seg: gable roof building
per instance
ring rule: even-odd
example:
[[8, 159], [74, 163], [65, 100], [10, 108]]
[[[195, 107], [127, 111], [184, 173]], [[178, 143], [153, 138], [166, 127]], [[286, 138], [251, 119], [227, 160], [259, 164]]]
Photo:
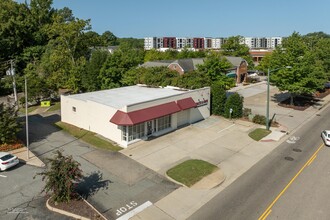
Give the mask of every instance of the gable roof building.
[[[181, 75], [188, 72], [192, 71], [197, 70], [198, 65], [200, 65], [204, 64], [204, 58], [186, 58], [188, 59], [169, 60], [153, 61], [149, 61], [141, 65], [141, 67], [149, 68], [154, 67], [166, 67], [172, 70], [176, 71]], [[225, 57], [230, 64], [231, 62], [232, 68], [228, 69], [228, 71], [235, 71], [237, 80], [237, 83], [241, 83], [242, 81], [246, 81], [247, 71], [247, 67], [248, 65], [246, 60], [240, 57], [225, 56]]]

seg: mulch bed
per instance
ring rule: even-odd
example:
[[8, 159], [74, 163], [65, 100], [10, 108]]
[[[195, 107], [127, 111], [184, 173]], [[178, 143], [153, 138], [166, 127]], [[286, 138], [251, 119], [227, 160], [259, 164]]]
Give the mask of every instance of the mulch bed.
[[319, 101], [319, 99], [323, 98], [329, 94], [330, 94], [330, 88], [328, 88], [321, 91], [316, 92], [313, 96], [307, 97], [309, 96], [300, 96], [294, 97], [294, 104], [292, 105], [290, 104], [291, 100], [290, 98], [287, 99], [283, 101], [278, 104], [279, 106], [287, 108], [291, 108], [297, 110], [303, 111], [309, 107], [314, 105], [315, 104]]
[[55, 206], [55, 203], [50, 199], [48, 204], [52, 207], [55, 208], [62, 210], [78, 215], [94, 220], [99, 220], [103, 219], [99, 214], [82, 199], [76, 199], [72, 200], [68, 203], [57, 203]]
[[0, 147], [0, 151], [8, 152], [9, 151], [18, 149], [23, 147], [24, 145], [23, 146], [22, 142], [18, 141], [17, 142], [8, 144], [1, 144]]

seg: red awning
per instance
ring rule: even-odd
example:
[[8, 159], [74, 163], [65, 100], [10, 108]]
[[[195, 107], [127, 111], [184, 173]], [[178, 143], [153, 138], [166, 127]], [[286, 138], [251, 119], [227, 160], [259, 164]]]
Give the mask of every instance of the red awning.
[[114, 114], [110, 121], [111, 122], [118, 125], [133, 125], [137, 124], [157, 118], [175, 113], [181, 111], [181, 110], [175, 102], [169, 102], [171, 103], [167, 103], [147, 108], [131, 112], [126, 113], [119, 110]]
[[196, 107], [197, 105], [191, 97], [183, 99], [177, 101], [177, 103], [181, 110], [185, 110], [187, 109]]

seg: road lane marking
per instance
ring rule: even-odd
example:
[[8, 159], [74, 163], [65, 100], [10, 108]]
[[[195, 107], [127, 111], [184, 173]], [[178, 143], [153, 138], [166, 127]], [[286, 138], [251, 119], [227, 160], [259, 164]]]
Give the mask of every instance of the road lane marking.
[[233, 126], [235, 126], [235, 124], [233, 124], [217, 132], [218, 133], [219, 133], [228, 129], [232, 127]]
[[8, 176], [0, 175], [0, 177], [2, 177], [6, 178]]
[[129, 212], [116, 219], [117, 220], [127, 220], [134, 216], [135, 215], [139, 213], [148, 207], [152, 205], [153, 204], [149, 201], [146, 202]]
[[312, 159], [311, 161], [310, 159], [310, 163], [309, 161], [308, 166], [314, 161], [317, 156], [316, 154]]
[[285, 192], [290, 186], [294, 181], [308, 165], [308, 164], [314, 160], [317, 154], [321, 149], [324, 145], [325, 144], [321, 144], [319, 147], [310, 158], [303, 166], [298, 172], [285, 187], [278, 195], [274, 200], [268, 207], [264, 213], [257, 219], [260, 220], [265, 220], [269, 214], [269, 210], [271, 210], [271, 209], [278, 200]]
[[265, 220], [272, 211], [271, 208], [262, 219], [263, 220]]

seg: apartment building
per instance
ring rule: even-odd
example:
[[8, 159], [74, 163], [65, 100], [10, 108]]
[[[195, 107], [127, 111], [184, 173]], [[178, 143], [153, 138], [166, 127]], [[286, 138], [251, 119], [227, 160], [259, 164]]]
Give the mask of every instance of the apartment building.
[[[146, 37], [144, 40], [144, 49], [146, 50], [155, 49], [160, 50], [172, 48], [173, 49], [193, 48], [198, 50], [205, 49], [221, 49], [222, 44], [227, 40], [224, 38], [199, 37], [192, 38], [182, 37]], [[251, 49], [275, 49], [277, 46], [282, 44], [282, 37], [245, 37], [241, 39], [240, 43], [247, 45]]]
[[251, 49], [274, 49], [279, 45], [282, 43], [282, 37], [245, 37], [244, 40], [244, 44], [248, 46]]

